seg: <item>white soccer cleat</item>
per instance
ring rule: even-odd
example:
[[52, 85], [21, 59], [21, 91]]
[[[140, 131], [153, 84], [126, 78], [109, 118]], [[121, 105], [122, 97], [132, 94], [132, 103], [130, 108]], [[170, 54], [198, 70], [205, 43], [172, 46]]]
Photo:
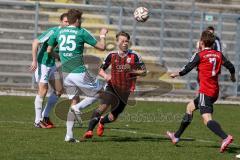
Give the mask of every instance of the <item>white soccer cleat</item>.
[[74, 143], [79, 143], [79, 140], [76, 139], [72, 137], [70, 137], [66, 135], [65, 138], [64, 142], [65, 140], [65, 142]]

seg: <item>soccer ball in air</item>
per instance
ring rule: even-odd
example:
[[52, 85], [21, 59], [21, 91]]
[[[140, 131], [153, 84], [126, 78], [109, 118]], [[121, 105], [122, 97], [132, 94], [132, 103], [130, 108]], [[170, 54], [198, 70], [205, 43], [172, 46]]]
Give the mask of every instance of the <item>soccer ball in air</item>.
[[134, 18], [139, 22], [145, 22], [149, 17], [149, 12], [147, 8], [143, 7], [137, 7], [139, 8], [135, 9], [134, 14]]

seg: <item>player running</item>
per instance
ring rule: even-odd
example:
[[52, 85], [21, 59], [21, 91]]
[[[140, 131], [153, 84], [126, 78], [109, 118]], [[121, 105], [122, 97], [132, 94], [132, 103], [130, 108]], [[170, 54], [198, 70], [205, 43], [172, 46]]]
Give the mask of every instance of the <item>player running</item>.
[[229, 144], [233, 141], [233, 137], [231, 135], [227, 135], [222, 129], [219, 123], [212, 119], [213, 109], [213, 103], [217, 100], [219, 92], [218, 76], [221, 71], [221, 65], [225, 66], [231, 74], [231, 78], [232, 82], [236, 82], [235, 75], [235, 69], [233, 65], [230, 61], [226, 59], [222, 53], [211, 48], [214, 44], [215, 38], [214, 34], [208, 31], [203, 31], [201, 35], [200, 42], [201, 48], [203, 50], [194, 54], [190, 61], [180, 72], [173, 73], [170, 75], [173, 79], [178, 76], [184, 76], [189, 72], [195, 67], [197, 67], [199, 84], [199, 94], [197, 98], [188, 103], [184, 117], [178, 130], [174, 133], [168, 131], [167, 135], [171, 140], [173, 144], [179, 143], [180, 137], [191, 122], [193, 117], [193, 112], [198, 109], [199, 109], [203, 119], [204, 123], [211, 131], [217, 135], [223, 140], [220, 148], [220, 152], [224, 152]]
[[[107, 81], [107, 85], [105, 89], [105, 94], [107, 94], [108, 99], [104, 99], [100, 106], [94, 111], [90, 121], [88, 129], [83, 138], [92, 138], [93, 134], [93, 130], [98, 123], [97, 134], [98, 136], [102, 136], [104, 131], [104, 126], [106, 123], [110, 123], [116, 120], [121, 112], [123, 111], [127, 103], [130, 92], [134, 92], [136, 79], [136, 76], [142, 76], [146, 75], [146, 68], [140, 56], [134, 51], [128, 49], [130, 37], [128, 33], [121, 31], [116, 36], [117, 43], [118, 49], [117, 51], [113, 51], [108, 54], [100, 68], [99, 75]], [[111, 104], [111, 109], [110, 113], [101, 118], [101, 116], [107, 109]], [[111, 72], [112, 73], [108, 74], [104, 71], [111, 65]]]
[[[42, 110], [44, 98], [45, 98], [48, 91], [48, 84], [50, 81], [50, 79], [54, 80], [54, 74], [53, 74], [56, 70], [55, 59], [54, 57], [49, 55], [46, 51], [48, 46], [47, 42], [48, 42], [50, 36], [52, 35], [61, 28], [66, 26], [68, 25], [67, 14], [68, 13], [63, 13], [60, 17], [60, 26], [54, 27], [49, 29], [43, 33], [36, 39], [33, 41], [32, 46], [32, 63], [30, 69], [30, 70], [35, 72], [35, 77], [36, 81], [38, 84], [38, 92], [36, 96], [34, 104], [35, 104], [35, 119], [34, 126], [38, 128], [53, 128], [54, 126], [52, 122], [51, 122], [49, 118], [49, 114], [61, 94], [61, 86], [59, 91], [55, 91], [55, 89], [52, 93], [51, 92], [46, 105], [42, 113]], [[41, 44], [42, 45], [39, 51], [38, 52], [38, 48]], [[55, 84], [51, 84], [52, 87]]]
[[47, 50], [50, 55], [54, 46], [59, 45], [59, 54], [62, 66], [61, 69], [64, 76], [64, 87], [66, 91], [71, 102], [71, 110], [68, 112], [66, 125], [67, 127], [67, 132], [65, 137], [65, 141], [70, 142], [78, 142], [78, 140], [74, 139], [72, 130], [73, 128], [75, 118], [75, 113], [80, 111], [76, 107], [79, 101], [79, 94], [83, 93], [88, 96], [87, 99], [92, 98], [94, 101], [94, 98], [102, 88], [99, 82], [99, 80], [93, 77], [88, 73], [87, 69], [84, 64], [83, 53], [85, 43], [90, 45], [99, 50], [104, 51], [106, 47], [105, 42], [105, 38], [107, 33], [107, 29], [101, 29], [100, 34], [100, 41], [97, 41], [93, 35], [87, 30], [81, 26], [82, 12], [76, 9], [72, 9], [68, 11], [68, 16], [69, 26], [61, 29], [52, 36], [49, 41], [49, 46]]

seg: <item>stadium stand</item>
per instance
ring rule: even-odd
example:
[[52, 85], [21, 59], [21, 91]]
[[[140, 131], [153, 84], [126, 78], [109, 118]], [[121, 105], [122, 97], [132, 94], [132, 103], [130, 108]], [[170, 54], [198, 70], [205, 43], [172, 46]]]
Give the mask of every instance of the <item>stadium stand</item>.
[[[57, 4], [69, 3], [82, 4], [81, 8], [84, 12], [84, 19], [83, 26], [89, 29], [97, 35], [100, 27], [106, 27], [110, 30], [108, 40], [109, 50], [114, 47], [114, 37], [116, 33], [120, 28], [128, 32], [132, 33], [132, 49], [139, 51], [142, 55], [147, 64], [150, 74], [141, 81], [158, 82], [162, 80], [176, 84], [175, 87], [181, 88], [185, 88], [186, 84], [189, 83], [188, 79], [174, 80], [170, 80], [167, 74], [160, 74], [158, 68], [154, 67], [154, 64], [159, 62], [161, 50], [161, 18], [162, 14], [159, 10], [164, 4], [164, 27], [162, 59], [169, 72], [175, 70], [187, 62], [194, 50], [195, 44], [199, 37], [200, 32], [206, 25], [210, 24], [216, 26], [220, 23], [218, 18], [220, 7], [213, 5], [208, 6], [203, 3], [196, 3], [194, 11], [191, 10], [193, 4], [188, 1], [166, 1], [166, 5], [159, 1], [143, 1], [125, 0], [113, 0], [109, 1], [101, 0], [52, 0], [44, 3], [58, 2]], [[31, 62], [31, 43], [34, 37], [35, 21], [35, 8], [28, 6], [11, 5], [2, 3], [0, 7], [0, 53], [1, 57], [0, 66], [0, 85], [26, 86], [30, 87], [32, 83], [31, 73], [28, 72], [28, 67]], [[224, 19], [221, 24], [221, 29], [219, 33], [223, 42], [227, 46], [225, 54], [232, 60], [235, 60], [236, 23], [236, 17]], [[57, 25], [58, 17], [66, 8], [46, 7], [40, 5], [38, 28], [38, 34], [50, 27]], [[145, 23], [135, 23], [132, 14], [133, 8], [139, 6], [144, 6], [150, 9], [151, 13], [151, 18]], [[87, 46], [86, 54], [95, 54], [100, 57], [104, 57], [104, 53], [95, 50]], [[213, 21], [209, 22], [202, 19], [202, 13], [208, 13], [213, 16]], [[113, 7], [121, 9], [123, 7], [121, 27], [119, 21], [119, 10], [114, 10]], [[196, 71], [191, 76], [191, 81], [195, 83]], [[191, 13], [195, 13], [193, 25], [191, 21]], [[231, 10], [225, 10], [232, 14], [236, 11], [236, 7]], [[110, 8], [99, 10], [102, 6], [110, 6]], [[99, 8], [93, 9], [89, 9], [91, 4], [93, 8], [98, 6]], [[227, 82], [222, 82], [227, 85], [232, 85]], [[34, 4], [34, 0], [28, 2]], [[223, 74], [227, 73], [223, 70]]]

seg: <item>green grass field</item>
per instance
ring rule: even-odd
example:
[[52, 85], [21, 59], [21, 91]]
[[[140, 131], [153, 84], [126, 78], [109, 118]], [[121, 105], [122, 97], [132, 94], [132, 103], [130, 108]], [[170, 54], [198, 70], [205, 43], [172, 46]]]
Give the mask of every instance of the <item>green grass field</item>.
[[[127, 107], [125, 111], [121, 116], [117, 122], [107, 126], [103, 137], [95, 137], [91, 140], [74, 144], [64, 142], [65, 130], [65, 122], [59, 119], [52, 112], [52, 119], [58, 128], [50, 129], [39, 129], [33, 127], [34, 113], [34, 109], [33, 105], [34, 97], [25, 97], [1, 96], [0, 99], [0, 160], [44, 160], [92, 160], [96, 159], [101, 160], [120, 160], [124, 159], [131, 160], [199, 160], [230, 160], [234, 159], [235, 155], [240, 152], [240, 129], [239, 125], [240, 119], [240, 107], [231, 105], [215, 105], [215, 113], [214, 118], [220, 122], [225, 131], [232, 134], [235, 139], [233, 145], [224, 153], [219, 153], [220, 139], [207, 129], [202, 122], [198, 111], [195, 113], [193, 122], [183, 135], [183, 140], [176, 146], [172, 145], [169, 140], [165, 138], [165, 132], [168, 130], [174, 131], [178, 126], [185, 109], [186, 104], [180, 103], [139, 102], [133, 107]], [[86, 129], [86, 122], [83, 128], [74, 128], [75, 137], [81, 137]]]

